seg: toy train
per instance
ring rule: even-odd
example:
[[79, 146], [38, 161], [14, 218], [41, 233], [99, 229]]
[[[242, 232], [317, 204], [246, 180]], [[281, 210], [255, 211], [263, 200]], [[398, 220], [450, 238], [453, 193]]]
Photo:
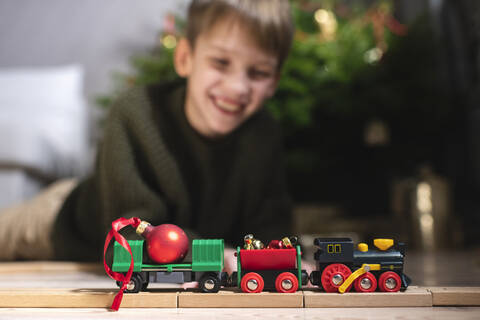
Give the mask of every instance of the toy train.
[[[315, 238], [314, 245], [318, 248], [314, 255], [316, 270], [309, 275], [301, 267], [301, 255], [300, 246], [281, 249], [264, 249], [248, 250], [238, 247], [236, 252], [237, 262], [237, 271], [230, 276], [222, 271], [224, 266], [224, 243], [223, 239], [192, 240], [192, 262], [176, 264], [151, 264], [144, 249], [144, 240], [128, 240], [132, 251], [132, 255], [122, 246], [115, 242], [112, 270], [124, 274], [128, 272], [133, 256], [133, 271], [132, 276], [126, 287], [124, 292], [137, 292], [146, 290], [149, 283], [159, 282], [164, 283], [179, 283], [198, 281], [200, 290], [207, 293], [216, 292], [222, 287], [235, 286], [248, 293], [257, 293], [266, 290], [274, 290], [284, 293], [296, 292], [309, 282], [326, 292], [348, 292], [352, 287], [358, 292], [372, 292], [376, 290], [384, 292], [394, 292], [406, 289], [411, 281], [403, 272], [406, 245], [402, 243], [396, 243], [391, 239], [375, 239], [373, 243], [376, 248], [370, 249], [366, 243], [358, 243], [358, 250], [354, 249], [353, 241], [349, 238]], [[121, 286], [121, 282], [116, 283]]]

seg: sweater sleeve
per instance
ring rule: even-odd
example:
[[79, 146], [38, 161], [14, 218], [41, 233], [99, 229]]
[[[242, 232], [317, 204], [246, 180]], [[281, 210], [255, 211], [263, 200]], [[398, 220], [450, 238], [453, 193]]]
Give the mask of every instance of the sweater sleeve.
[[147, 103], [140, 97], [133, 96], [132, 98], [128, 97], [120, 101], [119, 105], [115, 106], [108, 120], [102, 145], [99, 151], [96, 172], [96, 186], [98, 191], [102, 214], [100, 223], [104, 232], [108, 229], [111, 222], [119, 217], [127, 217], [138, 216], [153, 223], [162, 222], [167, 219], [167, 206], [164, 198], [155, 180], [155, 175], [152, 162], [155, 152], [166, 152], [166, 150], [158, 150], [150, 144], [159, 139], [158, 132], [151, 122], [147, 109], [143, 104]]
[[[175, 216], [185, 212], [186, 208], [179, 208], [178, 203], [189, 203], [181, 200], [185, 197], [184, 189], [175, 163], [164, 144], [151, 106], [144, 90], [138, 88], [125, 95], [114, 104], [107, 119], [103, 139], [98, 151], [95, 171], [91, 178], [80, 185], [67, 200], [60, 214], [58, 225], [63, 228], [64, 240], [69, 243], [60, 245], [65, 247], [74, 246], [76, 250], [85, 250], [101, 251], [106, 234], [110, 228], [111, 222], [120, 217], [139, 217], [156, 225], [169, 221], [175, 223]], [[62, 257], [77, 259], [72, 251], [63, 250]], [[126, 234], [133, 233], [133, 229]]]

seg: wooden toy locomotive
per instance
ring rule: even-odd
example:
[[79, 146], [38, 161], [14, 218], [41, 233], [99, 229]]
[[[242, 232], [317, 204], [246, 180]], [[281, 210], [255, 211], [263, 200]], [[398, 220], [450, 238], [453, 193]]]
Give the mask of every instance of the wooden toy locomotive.
[[316, 270], [311, 273], [310, 278], [311, 283], [322, 288], [327, 292], [348, 292], [353, 286], [357, 292], [372, 292], [376, 290], [378, 285], [379, 290], [383, 292], [394, 292], [406, 289], [410, 283], [410, 279], [403, 273], [405, 251], [406, 247], [404, 243], [400, 243], [394, 244], [393, 239], [375, 239], [374, 242], [375, 249], [370, 249], [366, 243], [362, 243], [358, 244], [358, 250], [354, 250], [354, 246], [353, 241], [349, 238], [316, 238], [313, 243], [319, 249], [314, 253], [314, 258], [316, 262]]

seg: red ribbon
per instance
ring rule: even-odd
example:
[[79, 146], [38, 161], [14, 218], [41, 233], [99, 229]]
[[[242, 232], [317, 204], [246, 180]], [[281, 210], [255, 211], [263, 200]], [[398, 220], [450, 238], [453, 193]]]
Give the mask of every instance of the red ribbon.
[[[112, 228], [107, 235], [105, 242], [104, 247], [103, 261], [105, 270], [109, 276], [113, 279], [122, 283], [122, 285], [114, 299], [111, 308], [114, 311], [118, 311], [122, 300], [124, 291], [131, 278], [133, 270], [134, 262], [132, 253], [131, 248], [127, 240], [118, 232], [122, 229], [127, 226], [132, 226], [135, 228], [137, 228], [141, 221], [138, 217], [134, 217], [129, 219], [124, 218], [120, 218], [112, 222]], [[108, 246], [113, 237], [120, 245], [128, 251], [131, 257], [130, 267], [126, 275], [116, 272], [112, 271], [110, 267], [106, 264], [105, 257]]]

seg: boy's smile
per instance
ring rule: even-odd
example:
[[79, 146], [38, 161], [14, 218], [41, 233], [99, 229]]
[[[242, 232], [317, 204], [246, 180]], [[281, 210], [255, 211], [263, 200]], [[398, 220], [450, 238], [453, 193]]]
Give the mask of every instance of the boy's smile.
[[180, 75], [188, 78], [185, 112], [191, 126], [201, 134], [208, 137], [218, 137], [226, 135], [233, 131], [261, 108], [265, 99], [273, 95], [275, 90], [278, 76], [276, 57], [261, 50], [253, 41], [239, 23], [224, 21], [216, 24], [211, 30], [200, 35], [197, 39], [193, 49], [184, 39], [177, 48], [176, 59], [176, 67]]

